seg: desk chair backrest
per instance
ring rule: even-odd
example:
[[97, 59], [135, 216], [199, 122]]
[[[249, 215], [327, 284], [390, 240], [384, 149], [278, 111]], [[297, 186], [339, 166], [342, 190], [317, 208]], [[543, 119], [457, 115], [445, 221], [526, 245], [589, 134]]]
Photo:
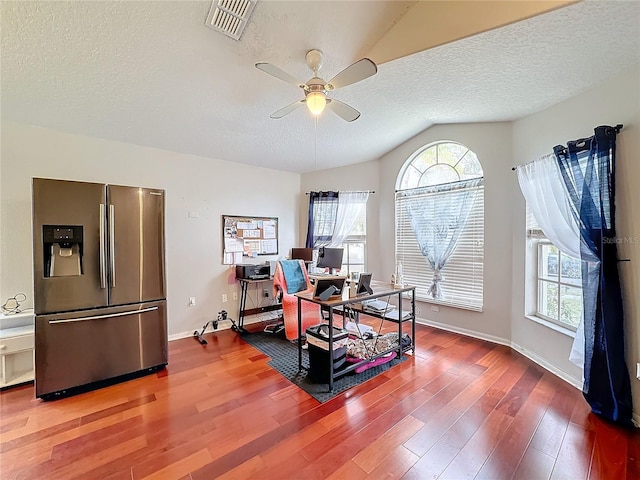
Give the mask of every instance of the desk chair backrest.
[[[292, 294], [305, 290], [311, 287], [311, 286], [307, 271], [303, 260], [280, 260], [278, 263], [282, 271], [287, 293]], [[278, 269], [278, 266], [276, 266], [276, 273]]]
[[[277, 263], [273, 279], [274, 295], [282, 301], [283, 317], [285, 325], [285, 331], [287, 339], [293, 340], [298, 337], [297, 321], [298, 315], [298, 298], [293, 294], [303, 291], [313, 291], [313, 287], [309, 279], [305, 264], [303, 260], [282, 260]], [[302, 302], [302, 329], [300, 333], [304, 334], [307, 327], [321, 323], [321, 317], [318, 305], [308, 302]]]

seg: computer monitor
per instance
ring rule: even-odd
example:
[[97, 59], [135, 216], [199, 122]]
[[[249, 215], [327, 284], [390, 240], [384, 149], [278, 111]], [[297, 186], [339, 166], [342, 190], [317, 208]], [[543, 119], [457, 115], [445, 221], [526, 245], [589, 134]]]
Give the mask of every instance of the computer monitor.
[[295, 248], [295, 247], [291, 249], [291, 259], [298, 259], [302, 260], [307, 263], [312, 262], [313, 258], [313, 248]]
[[343, 252], [343, 248], [337, 248], [321, 247], [319, 250], [316, 266], [320, 268], [338, 269], [342, 269]]

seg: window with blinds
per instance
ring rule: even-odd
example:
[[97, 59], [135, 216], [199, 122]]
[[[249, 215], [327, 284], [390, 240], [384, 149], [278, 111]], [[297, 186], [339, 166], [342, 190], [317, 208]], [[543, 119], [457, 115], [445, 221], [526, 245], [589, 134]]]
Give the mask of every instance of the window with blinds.
[[314, 246], [328, 244], [331, 242], [334, 228], [336, 222], [338, 203], [336, 196], [321, 198], [315, 201], [313, 208], [314, 234], [313, 242]]
[[528, 204], [526, 206], [526, 232], [528, 238], [537, 239], [547, 239], [544, 233], [538, 224]]
[[366, 256], [366, 209], [362, 209], [359, 214], [351, 230], [341, 246], [344, 250], [343, 259], [343, 265], [341, 272], [349, 274], [356, 272], [366, 272], [365, 260]]
[[[404, 282], [416, 286], [416, 296], [419, 300], [482, 312], [483, 304], [484, 233], [484, 189], [482, 168], [474, 153], [463, 145], [451, 142], [442, 142], [426, 146], [409, 159], [400, 173], [398, 180], [399, 188], [396, 193], [396, 263], [401, 263]], [[458, 202], [467, 194], [473, 199], [469, 207], [469, 211], [452, 253], [440, 273], [441, 298], [434, 298], [431, 291], [434, 278], [434, 270], [422, 251], [411, 221], [409, 210], [411, 202], [429, 202], [435, 206], [421, 217], [425, 224], [447, 224], [448, 219], [437, 217], [445, 215], [446, 209], [438, 209], [439, 204], [445, 205]], [[424, 253], [428, 254], [435, 246], [428, 241]], [[435, 238], [440, 234], [429, 225], [427, 229]], [[448, 225], [449, 230], [456, 225]]]
[[320, 244], [325, 245], [331, 245], [338, 248], [343, 248], [343, 263], [340, 272], [343, 274], [350, 274], [356, 272], [366, 272], [365, 260], [366, 256], [366, 209], [361, 209], [350, 231], [341, 244], [335, 245], [332, 244], [334, 228], [336, 223], [338, 203], [334, 197], [325, 199], [317, 200], [314, 205], [314, 240]]

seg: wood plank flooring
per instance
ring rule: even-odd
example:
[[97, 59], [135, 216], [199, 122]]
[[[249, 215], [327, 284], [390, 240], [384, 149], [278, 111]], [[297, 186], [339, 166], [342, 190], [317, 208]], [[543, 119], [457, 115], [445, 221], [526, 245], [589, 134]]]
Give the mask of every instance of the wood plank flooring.
[[579, 391], [508, 348], [417, 325], [417, 353], [407, 361], [322, 405], [267, 366], [268, 358], [229, 330], [205, 335], [209, 343], [203, 347], [192, 338], [170, 342], [170, 366], [158, 373], [49, 403], [35, 399], [32, 384], [0, 392], [0, 479], [200, 480], [223, 479], [520, 479], [527, 480], [568, 479], [640, 479], [640, 433], [608, 425], [590, 412]]

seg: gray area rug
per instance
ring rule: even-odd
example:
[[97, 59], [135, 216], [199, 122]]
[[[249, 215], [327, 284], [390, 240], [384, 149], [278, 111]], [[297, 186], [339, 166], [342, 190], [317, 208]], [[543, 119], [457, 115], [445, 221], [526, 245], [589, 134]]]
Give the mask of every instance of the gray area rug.
[[307, 377], [307, 369], [309, 365], [309, 359], [307, 350], [303, 350], [302, 364], [304, 368], [299, 372], [298, 365], [298, 357], [297, 342], [290, 342], [284, 337], [284, 333], [275, 335], [259, 331], [258, 332], [245, 334], [242, 339], [272, 359], [267, 363], [286, 378], [320, 402], [326, 402], [342, 392], [369, 380], [377, 375], [402, 362], [407, 358], [403, 355], [400, 359], [395, 359], [389, 362], [369, 369], [361, 373], [348, 373], [334, 381], [334, 392], [329, 392], [328, 384], [314, 383]]

